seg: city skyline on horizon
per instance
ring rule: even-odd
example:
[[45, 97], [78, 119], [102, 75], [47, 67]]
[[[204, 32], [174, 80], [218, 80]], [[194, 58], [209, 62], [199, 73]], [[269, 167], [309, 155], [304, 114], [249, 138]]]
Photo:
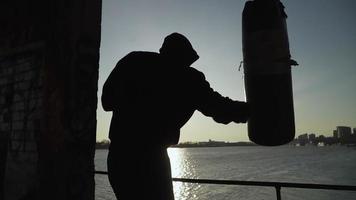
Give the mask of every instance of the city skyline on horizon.
[[[300, 136], [305, 135], [325, 136], [330, 137], [335, 137], [335, 131], [336, 131], [338, 127], [343, 127], [350, 128], [351, 132], [350, 133], [355, 136], [356, 136], [356, 125], [355, 127], [349, 126], [336, 126], [336, 130], [335, 128], [332, 132], [334, 133], [324, 135], [323, 133], [312, 132], [308, 133], [302, 133], [296, 134], [294, 139], [296, 139]], [[200, 141], [182, 141], [179, 143], [192, 142], [197, 142], [214, 141], [219, 141], [220, 143], [220, 140], [216, 140], [212, 139], [209, 138], [208, 140]], [[100, 142], [110, 141], [109, 138], [105, 138], [101, 140], [96, 140], [97, 143]], [[221, 142], [251, 142], [250, 140], [246, 141], [227, 141], [221, 140]]]
[[[157, 51], [162, 43], [165, 36], [173, 32], [179, 32], [187, 36], [201, 57], [193, 66], [204, 73], [213, 88], [224, 96], [237, 100], [244, 100], [243, 72], [238, 71], [238, 65], [242, 59], [241, 30], [241, 18], [244, 1], [227, 1], [216, 2], [211, 0], [205, 1], [198, 0], [193, 2], [185, 0], [179, 2], [154, 0], [149, 3], [142, 0], [126, 0], [120, 1], [108, 0], [103, 3], [101, 56], [99, 73], [97, 141], [107, 138], [111, 115], [102, 110], [100, 99], [102, 85], [118, 60], [131, 51], [138, 50]], [[356, 127], [356, 94], [352, 92], [356, 85], [356, 51], [356, 29], [354, 25], [356, 2], [351, 0], [334, 1], [330, 0], [323, 1], [317, 0], [303, 0], [299, 1], [285, 0], [284, 4], [288, 15], [287, 22], [292, 57], [301, 65], [292, 69], [295, 114], [296, 124], [296, 136], [308, 132], [315, 132], [330, 136], [336, 126], [341, 125]], [[229, 141], [248, 141], [246, 124], [238, 124], [220, 125], [196, 111], [191, 120], [182, 128], [180, 142], [205, 140], [209, 139]], [[303, 9], [303, 15], [298, 11]]]

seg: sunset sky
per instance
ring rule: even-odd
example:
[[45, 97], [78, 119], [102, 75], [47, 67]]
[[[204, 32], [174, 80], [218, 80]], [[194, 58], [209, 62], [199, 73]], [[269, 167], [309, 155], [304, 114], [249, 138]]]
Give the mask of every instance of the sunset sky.
[[[212, 88], [224, 96], [237, 100], [244, 100], [243, 72], [238, 70], [238, 66], [242, 59], [241, 16], [245, 1], [239, 0], [103, 0], [101, 52], [100, 59], [97, 122], [97, 140], [107, 139], [108, 135], [111, 113], [103, 111], [100, 100], [102, 85], [119, 59], [132, 51], [152, 51], [157, 52], [162, 44], [164, 37], [173, 32], [183, 33], [191, 42], [201, 58], [191, 66], [204, 73]], [[334, 128], [340, 125], [356, 127], [356, 0], [283, 0], [288, 16], [287, 21], [292, 58], [298, 61], [299, 66], [292, 69], [295, 114], [297, 135], [304, 133], [315, 133], [330, 136]], [[248, 141], [247, 126], [233, 123], [226, 125], [218, 124], [196, 111], [188, 123], [182, 128], [180, 142], [189, 141], [205, 141], [209, 139], [229, 141]]]

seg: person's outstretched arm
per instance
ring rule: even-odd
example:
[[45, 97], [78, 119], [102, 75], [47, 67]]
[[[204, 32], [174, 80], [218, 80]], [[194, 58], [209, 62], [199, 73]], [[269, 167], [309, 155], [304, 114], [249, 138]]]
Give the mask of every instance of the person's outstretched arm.
[[248, 119], [249, 113], [249, 108], [247, 102], [235, 101], [227, 97], [224, 97], [210, 87], [210, 84], [205, 80], [205, 76], [200, 72], [194, 69], [194, 87], [193, 85], [194, 91], [194, 95], [197, 101], [197, 110], [198, 110], [205, 115], [213, 118], [216, 122], [220, 123], [227, 124], [231, 122], [242, 123], [246, 123]]

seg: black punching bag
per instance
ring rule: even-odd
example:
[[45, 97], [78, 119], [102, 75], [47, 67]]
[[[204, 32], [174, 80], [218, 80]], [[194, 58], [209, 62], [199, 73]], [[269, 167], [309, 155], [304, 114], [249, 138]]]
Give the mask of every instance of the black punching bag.
[[255, 0], [246, 2], [243, 13], [242, 21], [243, 43], [244, 72], [245, 82], [246, 97], [251, 109], [251, 114], [248, 123], [248, 133], [250, 140], [259, 145], [271, 146], [282, 145], [287, 143], [293, 140], [295, 135], [295, 129], [292, 85], [291, 66], [298, 64], [290, 59], [290, 55], [286, 23], [287, 16], [284, 11], [284, 5], [278, 0]]

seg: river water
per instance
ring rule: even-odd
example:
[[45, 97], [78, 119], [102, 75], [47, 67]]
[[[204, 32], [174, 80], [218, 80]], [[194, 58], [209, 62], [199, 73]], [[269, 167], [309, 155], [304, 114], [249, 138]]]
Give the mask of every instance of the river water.
[[[292, 146], [268, 147], [253, 146], [251, 147], [226, 147], [204, 148], [171, 148], [168, 150], [172, 167], [172, 176], [186, 178], [219, 179], [259, 181], [274, 181], [304, 183], [333, 184], [348, 185], [356, 185], [356, 149], [351, 147], [337, 146], [314, 147], [316, 146], [296, 147]], [[255, 200], [276, 200], [275, 189], [268, 187], [215, 185], [197, 184], [174, 182], [174, 191], [176, 200], [228, 200], [232, 199]], [[299, 199], [320, 200], [356, 200], [356, 192], [322, 190], [300, 189], [282, 188], [281, 193], [283, 200], [295, 200]], [[115, 198], [110, 186], [106, 175], [95, 175], [96, 187], [96, 200], [114, 200]], [[101, 170], [106, 171], [106, 164], [107, 150], [97, 150], [95, 158], [96, 170]]]

